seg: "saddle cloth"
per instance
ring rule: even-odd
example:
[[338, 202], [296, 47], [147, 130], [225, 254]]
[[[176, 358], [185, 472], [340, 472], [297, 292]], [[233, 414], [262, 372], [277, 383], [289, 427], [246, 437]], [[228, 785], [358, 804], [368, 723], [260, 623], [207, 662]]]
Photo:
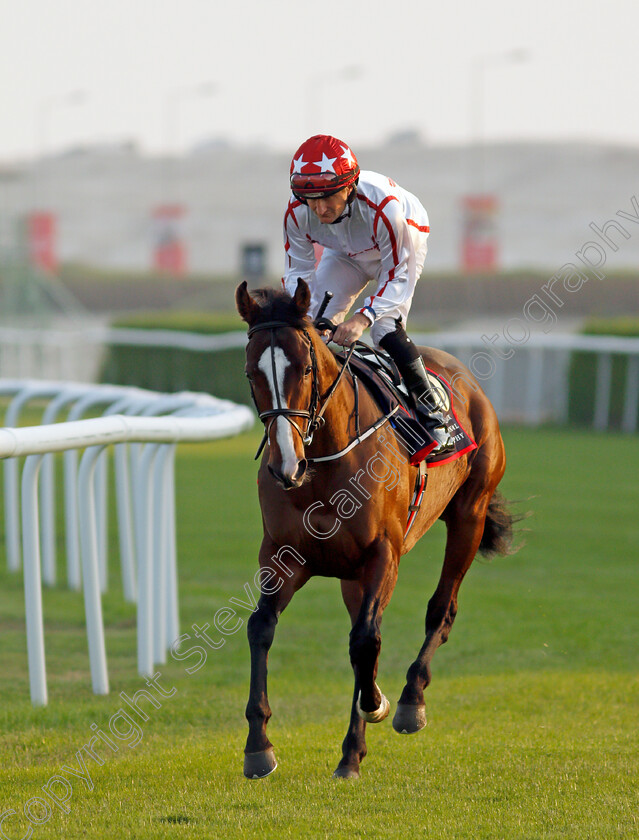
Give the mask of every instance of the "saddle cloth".
[[[369, 351], [358, 347], [350, 357], [349, 364], [352, 372], [370, 393], [384, 415], [399, 406], [398, 410], [389, 421], [404, 447], [411, 464], [416, 466], [425, 459], [428, 466], [433, 467], [455, 460], [464, 454], [477, 448], [476, 444], [462, 427], [455, 412], [452, 390], [449, 384], [444, 378], [427, 368], [431, 391], [435, 396], [450, 435], [454, 442], [454, 450], [432, 456], [428, 454], [432, 446], [432, 437], [423, 427], [415, 410], [412, 398], [409, 394], [394, 363], [388, 354], [381, 351]], [[346, 353], [336, 353], [337, 360], [344, 364]]]

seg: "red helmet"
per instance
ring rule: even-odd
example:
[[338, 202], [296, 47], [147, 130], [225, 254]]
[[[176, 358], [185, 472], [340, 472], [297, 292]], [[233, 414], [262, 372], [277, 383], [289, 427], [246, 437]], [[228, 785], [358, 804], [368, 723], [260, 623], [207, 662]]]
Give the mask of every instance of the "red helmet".
[[326, 135], [315, 135], [304, 142], [295, 153], [290, 169], [290, 185], [294, 195], [301, 200], [329, 196], [357, 182], [360, 172], [358, 162], [348, 145], [334, 137]]

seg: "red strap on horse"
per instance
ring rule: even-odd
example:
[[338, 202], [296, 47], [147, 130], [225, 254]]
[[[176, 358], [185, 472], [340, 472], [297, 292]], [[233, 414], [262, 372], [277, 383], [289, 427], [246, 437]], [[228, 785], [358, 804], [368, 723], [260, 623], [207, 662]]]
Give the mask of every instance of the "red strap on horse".
[[413, 496], [413, 500], [409, 508], [409, 515], [404, 537], [405, 540], [413, 524], [421, 505], [428, 478], [425, 460], [419, 464], [419, 470], [416, 478], [416, 482]]

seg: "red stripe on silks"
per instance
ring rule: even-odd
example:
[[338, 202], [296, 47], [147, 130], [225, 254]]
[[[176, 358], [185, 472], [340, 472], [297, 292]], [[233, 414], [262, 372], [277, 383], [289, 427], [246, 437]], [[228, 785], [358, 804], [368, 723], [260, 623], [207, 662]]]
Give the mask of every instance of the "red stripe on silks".
[[422, 232], [429, 233], [430, 229], [428, 225], [424, 226], [418, 224], [418, 223], [411, 219], [407, 219], [407, 224], [416, 228]]
[[[372, 209], [376, 211], [373, 224], [373, 230], [376, 234], [377, 225], [379, 218], [382, 218], [389, 232], [392, 244], [394, 262], [397, 264], [397, 259], [396, 242], [392, 228], [388, 220], [382, 213], [383, 208], [390, 200], [398, 200], [395, 196], [387, 196], [381, 204], [377, 205], [365, 196], [358, 193], [357, 198], [363, 201]], [[377, 243], [373, 237], [374, 244], [377, 245]]]
[[373, 229], [375, 233], [377, 229], [377, 224], [380, 217], [385, 206], [392, 200], [399, 200], [393, 196], [387, 196], [381, 203], [377, 208], [377, 209], [373, 224]]
[[299, 229], [299, 225], [293, 211], [298, 207], [302, 206], [302, 202], [298, 201], [292, 201], [288, 206], [285, 214], [284, 221], [284, 227], [286, 228], [288, 217], [291, 216], [296, 225]]
[[391, 282], [394, 278], [394, 270], [392, 270], [389, 275], [388, 279], [380, 291], [371, 296], [370, 299], [371, 303], [369, 304], [372, 306], [374, 299], [382, 296], [389, 282]]
[[376, 235], [378, 221], [381, 218], [387, 229], [391, 241], [393, 260], [395, 267], [398, 263], [397, 244], [392, 226], [386, 216], [382, 211], [387, 203], [392, 200], [397, 200], [394, 196], [389, 196], [380, 204], [377, 210], [373, 225], [374, 232]]
[[393, 229], [387, 217], [382, 211], [385, 205], [392, 200], [398, 200], [393, 196], [387, 196], [377, 209], [377, 211], [374, 222], [374, 232], [376, 232], [377, 224], [380, 217], [386, 227], [391, 243], [394, 266], [389, 273], [388, 278], [386, 282], [380, 291], [371, 296], [370, 301], [372, 307], [374, 299], [382, 296], [387, 286], [395, 277], [395, 268], [398, 263], [397, 244]]
[[410, 463], [412, 466], [416, 466], [429, 455], [432, 450], [437, 446], [437, 441], [432, 441], [432, 442], [418, 451], [412, 455], [410, 459]]
[[363, 201], [370, 207], [375, 210], [379, 209], [377, 205], [365, 196], [358, 193], [356, 197], [358, 198], [356, 199]]
[[[371, 209], [375, 210], [376, 214], [374, 218], [373, 227], [374, 234], [376, 235], [377, 231], [378, 222], [381, 217], [386, 227], [391, 243], [394, 266], [389, 273], [388, 278], [381, 289], [370, 297], [370, 305], [374, 308], [373, 303], [376, 298], [380, 298], [383, 294], [389, 282], [392, 282], [395, 278], [395, 269], [398, 263], [397, 243], [392, 226], [386, 215], [382, 212], [384, 207], [392, 200], [399, 200], [394, 196], [386, 196], [379, 206], [366, 197], [358, 193], [357, 198], [365, 202]], [[377, 242], [373, 239], [376, 246], [379, 247]]]
[[[287, 224], [288, 217], [290, 216], [293, 220], [297, 228], [299, 228], [299, 225], [293, 211], [298, 207], [302, 205], [302, 202], [298, 201], [290, 202], [287, 208], [284, 219], [284, 230], [286, 234], [286, 239], [284, 247], [286, 253], [290, 248], [290, 244], [288, 239]], [[289, 268], [290, 266], [290, 257], [289, 259]]]

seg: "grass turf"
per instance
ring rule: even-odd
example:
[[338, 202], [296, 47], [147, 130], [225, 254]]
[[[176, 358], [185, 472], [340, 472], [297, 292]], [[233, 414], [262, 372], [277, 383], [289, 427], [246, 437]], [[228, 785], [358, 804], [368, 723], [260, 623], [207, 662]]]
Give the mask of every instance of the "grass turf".
[[[159, 684], [173, 695], [139, 703], [149, 716], [134, 729], [118, 711], [130, 711], [120, 695], [148, 688], [135, 671], [135, 609], [123, 602], [115, 568], [104, 603], [111, 695], [96, 698], [90, 690], [82, 598], [61, 585], [44, 592], [49, 707], [34, 710], [29, 703], [21, 576], [0, 571], [0, 723], [3, 733], [0, 769], [0, 812], [12, 810], [1, 827], [7, 837], [20, 838], [31, 828], [35, 837], [155, 838], [169, 836], [247, 838], [375, 838], [419, 835], [461, 838], [635, 838], [639, 833], [637, 800], [639, 696], [636, 645], [639, 634], [636, 566], [639, 541], [639, 453], [636, 438], [567, 431], [506, 429], [505, 437], [510, 464], [501, 489], [533, 514], [526, 524], [525, 545], [515, 556], [474, 563], [461, 589], [459, 614], [449, 643], [437, 653], [427, 697], [429, 727], [414, 737], [398, 736], [388, 722], [367, 728], [368, 753], [358, 783], [332, 780], [347, 722], [352, 684], [347, 648], [349, 624], [336, 580], [316, 579], [298, 594], [281, 619], [270, 659], [269, 695], [274, 714], [268, 730], [281, 766], [269, 779], [249, 783], [241, 774], [249, 659], [244, 628], [226, 638], [195, 673], [185, 673], [198, 657], [158, 666]], [[245, 584], [253, 580], [261, 531], [252, 456], [259, 435], [254, 434], [182, 451], [177, 458], [181, 632], [208, 621], [233, 598], [246, 600]], [[422, 642], [424, 612], [441, 568], [444, 532], [439, 523], [403, 561], [396, 592], [385, 614], [379, 684], [393, 702], [399, 697], [406, 668]], [[93, 724], [118, 747], [96, 746], [102, 766], [87, 758], [84, 772], [75, 755], [94, 735]], [[52, 805], [41, 789], [46, 785], [61, 798], [71, 795], [64, 810]], [[63, 774], [72, 790], [50, 780]], [[116, 741], [108, 722], [125, 736]], [[244, 621], [249, 609], [235, 608]]]

